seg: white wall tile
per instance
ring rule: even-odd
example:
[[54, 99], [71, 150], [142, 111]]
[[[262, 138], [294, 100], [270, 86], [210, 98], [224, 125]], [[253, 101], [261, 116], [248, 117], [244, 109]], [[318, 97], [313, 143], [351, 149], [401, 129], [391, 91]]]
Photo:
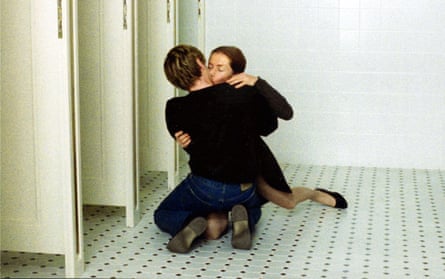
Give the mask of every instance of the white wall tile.
[[318, 14], [318, 28], [321, 29], [338, 29], [339, 17], [338, 9], [330, 8], [320, 8]]
[[442, 52], [445, 48], [445, 2], [437, 0], [363, 0], [277, 1], [255, 0], [255, 5], [249, 5], [242, 1], [229, 1], [218, 2], [206, 1], [207, 13], [213, 15], [212, 19], [206, 20], [207, 37], [206, 42], [207, 51], [220, 44], [233, 44], [242, 48], [248, 59], [248, 71], [263, 77], [284, 95], [295, 109], [295, 117], [290, 121], [281, 121], [279, 130], [266, 139], [281, 162], [299, 163], [402, 167], [445, 168], [444, 150], [445, 130], [445, 56]]
[[360, 9], [360, 29], [363, 30], [380, 30], [382, 27], [382, 19], [381, 10], [379, 9]]
[[309, 0], [297, 0], [298, 2], [298, 7], [303, 8], [316, 8], [318, 6], [318, 2], [317, 1]]
[[318, 7], [323, 8], [338, 8], [339, 4], [339, 1], [337, 0], [318, 0]]
[[357, 51], [360, 45], [360, 34], [358, 31], [340, 30], [339, 35], [339, 49], [342, 51]]
[[[302, 30], [309, 29], [316, 29], [318, 26], [318, 8], [303, 8], [298, 11], [299, 22], [298, 20], [299, 27], [298, 25], [297, 28], [304, 29]], [[266, 21], [271, 22], [271, 20], [266, 20], [265, 18]]]
[[400, 9], [404, 7], [404, 0], [382, 0], [381, 2], [382, 8]]
[[339, 27], [340, 29], [351, 30], [359, 30], [360, 26], [360, 10], [358, 9], [340, 9], [339, 22]]
[[[339, 4], [340, 8], [346, 8], [351, 9], [349, 8], [358, 9], [360, 6], [360, 2], [362, 1], [352, 0], [339, 0]], [[377, 2], [380, 0], [376, 0]]]
[[[383, 0], [362, 0], [358, 1], [353, 1], [355, 2], [359, 2], [360, 8], [365, 9], [380, 9], [381, 7], [381, 1]], [[348, 1], [352, 1], [354, 0], [350, 0]]]

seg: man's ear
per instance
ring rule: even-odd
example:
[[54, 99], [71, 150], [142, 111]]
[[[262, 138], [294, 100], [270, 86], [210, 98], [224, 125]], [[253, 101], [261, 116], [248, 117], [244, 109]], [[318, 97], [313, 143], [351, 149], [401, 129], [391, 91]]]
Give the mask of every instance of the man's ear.
[[199, 65], [202, 70], [202, 68], [206, 68], [206, 67], [201, 60], [197, 58], [196, 61], [198, 65]]

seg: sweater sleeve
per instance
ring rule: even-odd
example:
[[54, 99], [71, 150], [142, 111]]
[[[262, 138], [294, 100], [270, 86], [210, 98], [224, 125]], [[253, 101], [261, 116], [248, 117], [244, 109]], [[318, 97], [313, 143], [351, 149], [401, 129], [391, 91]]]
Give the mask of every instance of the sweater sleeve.
[[172, 99], [168, 100], [168, 101], [165, 108], [165, 116], [166, 124], [169, 134], [174, 138], [175, 138], [174, 134], [179, 131], [184, 129], [181, 124], [181, 119], [180, 106], [177, 105], [176, 99]]
[[255, 88], [257, 88], [259, 93], [265, 98], [274, 113], [280, 118], [286, 120], [290, 120], [293, 116], [293, 110], [291, 106], [283, 96], [276, 90], [264, 80], [258, 77], [258, 81], [255, 84]]
[[260, 94], [255, 94], [257, 106], [256, 104], [256, 111], [258, 118], [258, 134], [263, 136], [267, 136], [278, 128], [278, 121], [277, 116], [272, 109], [265, 98]]

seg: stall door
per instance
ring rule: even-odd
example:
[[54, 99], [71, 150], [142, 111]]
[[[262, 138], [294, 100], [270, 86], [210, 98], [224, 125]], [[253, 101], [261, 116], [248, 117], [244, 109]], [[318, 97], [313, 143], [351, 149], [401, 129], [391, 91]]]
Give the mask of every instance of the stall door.
[[137, 41], [138, 49], [138, 79], [139, 97], [138, 101], [139, 115], [139, 132], [140, 166], [141, 171], [159, 171], [168, 172], [169, 176], [168, 183], [169, 187], [174, 187], [175, 147], [175, 143], [168, 133], [165, 124], [165, 120], [164, 111], [167, 100], [175, 96], [175, 88], [166, 80], [163, 70], [163, 61], [167, 53], [175, 45], [175, 29], [176, 25], [175, 10], [175, 0], [157, 0], [155, 1], [138, 1], [138, 37]]
[[165, 118], [164, 111], [167, 100], [180, 94], [166, 79], [163, 69], [163, 62], [168, 51], [176, 44], [185, 43], [196, 45], [203, 49], [203, 3], [199, 0], [161, 0], [157, 1], [138, 1], [137, 18], [137, 50], [138, 88], [139, 96], [138, 100], [139, 118], [139, 149], [140, 167], [141, 173], [149, 170], [168, 172], [168, 188], [173, 188], [177, 185], [179, 176], [179, 166], [183, 164], [186, 159], [167, 131], [165, 124]]
[[80, 94], [82, 168], [83, 197], [85, 204], [117, 206], [126, 207], [127, 219], [127, 225], [132, 226], [137, 222], [138, 214], [138, 193], [135, 142], [136, 129], [134, 71], [134, 22], [133, 17], [134, 1], [130, 0], [78, 0], [79, 50]]
[[71, 76], [73, 51], [71, 43], [71, 32], [73, 27], [70, 23], [73, 11], [68, 0], [23, 0], [5, 1], [1, 0], [0, 5], [1, 29], [1, 73], [0, 77], [1, 97], [1, 250], [65, 254], [67, 275], [78, 273], [82, 268], [82, 213], [78, 206], [79, 186], [76, 181], [76, 172], [75, 137], [73, 80]]
[[[176, 44], [187, 44], [195, 46], [205, 53], [204, 46], [204, 5], [202, 0], [182, 0], [177, 2], [177, 11], [176, 15], [177, 19], [176, 34]], [[170, 181], [174, 181], [174, 185], [177, 185], [189, 169], [186, 165], [189, 156], [186, 153], [180, 146], [176, 144], [174, 152], [175, 156], [175, 161], [169, 173], [171, 173], [170, 177]], [[182, 96], [189, 93], [183, 90], [176, 89], [175, 96]]]

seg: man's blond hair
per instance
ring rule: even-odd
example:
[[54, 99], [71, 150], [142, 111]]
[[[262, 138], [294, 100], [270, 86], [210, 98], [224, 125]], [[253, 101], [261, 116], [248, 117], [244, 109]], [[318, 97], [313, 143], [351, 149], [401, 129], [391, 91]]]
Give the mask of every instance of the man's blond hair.
[[197, 62], [197, 60], [201, 61], [205, 65], [206, 62], [205, 57], [201, 51], [195, 47], [190, 45], [178, 45], [170, 50], [167, 55], [164, 61], [164, 71], [167, 78], [173, 85], [180, 88], [184, 90], [189, 90], [197, 79], [201, 76], [201, 70], [200, 66]]

